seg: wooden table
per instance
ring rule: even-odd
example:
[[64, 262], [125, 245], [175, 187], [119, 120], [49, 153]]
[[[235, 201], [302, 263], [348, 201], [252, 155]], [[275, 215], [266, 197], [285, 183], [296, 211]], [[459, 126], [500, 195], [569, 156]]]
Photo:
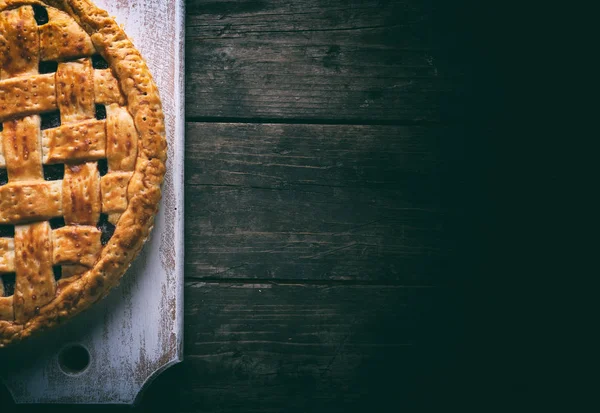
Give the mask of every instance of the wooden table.
[[460, 105], [466, 77], [451, 52], [457, 48], [448, 6], [428, 0], [283, 0], [223, 1], [189, 0], [187, 5], [186, 54], [186, 224], [185, 361], [162, 375], [149, 387], [141, 407], [176, 412], [325, 412], [363, 411], [392, 402], [407, 407], [441, 402], [427, 397], [447, 386], [445, 373], [451, 364], [456, 340], [456, 316], [450, 292], [462, 234], [459, 226], [463, 173], [464, 108]]

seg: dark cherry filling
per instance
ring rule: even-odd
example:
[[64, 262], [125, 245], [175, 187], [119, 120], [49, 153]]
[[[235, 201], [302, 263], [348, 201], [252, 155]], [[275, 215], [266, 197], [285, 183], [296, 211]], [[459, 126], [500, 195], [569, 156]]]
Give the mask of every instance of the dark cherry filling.
[[108, 221], [108, 216], [105, 214], [101, 214], [100, 221], [97, 226], [101, 233], [101, 242], [103, 246], [107, 244], [113, 235], [115, 230], [115, 226]]
[[92, 64], [94, 69], [108, 69], [109, 66], [107, 61], [100, 55], [97, 55], [97, 54], [92, 56]]
[[108, 167], [107, 160], [105, 159], [99, 159], [97, 163], [99, 174], [102, 176], [106, 175], [108, 172]]
[[39, 73], [41, 74], [54, 73], [57, 71], [58, 66], [58, 62], [54, 61], [43, 61], [45, 62], [40, 62], [39, 67]]
[[62, 277], [62, 266], [58, 265], [57, 266], [53, 266], [53, 270], [54, 276], [55, 281], [59, 281]]
[[101, 120], [107, 119], [106, 118], [106, 107], [105, 105], [97, 104], [95, 106], [95, 113], [96, 119]]
[[14, 225], [0, 225], [0, 237], [13, 238], [14, 238]]
[[67, 225], [66, 224], [65, 221], [63, 217], [58, 217], [50, 219], [50, 225], [52, 229], [58, 229], [63, 227]]
[[16, 280], [16, 274], [14, 273], [7, 273], [9, 274], [4, 274], [0, 275], [0, 282], [2, 282], [4, 287], [4, 296], [7, 297], [14, 295], [15, 284]]
[[58, 164], [54, 165], [44, 165], [43, 168], [44, 175], [44, 179], [48, 181], [62, 180], [64, 177], [64, 165], [62, 164]]
[[41, 114], [41, 129], [43, 130], [53, 128], [55, 128], [61, 125], [60, 116], [60, 112], [58, 111], [52, 111], [54, 112], [49, 112]]
[[46, 8], [39, 5], [32, 5], [34, 13], [34, 17], [38, 25], [43, 25], [47, 23], [48, 23], [49, 19], [48, 14]]

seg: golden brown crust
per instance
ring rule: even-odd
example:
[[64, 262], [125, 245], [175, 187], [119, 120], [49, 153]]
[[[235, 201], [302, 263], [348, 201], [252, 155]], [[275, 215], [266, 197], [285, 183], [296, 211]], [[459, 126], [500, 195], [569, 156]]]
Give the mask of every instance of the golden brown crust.
[[[116, 22], [89, 0], [54, 0], [40, 1], [0, 0], [0, 11], [13, 10], [26, 3], [47, 5], [67, 14], [88, 34], [95, 48], [109, 64], [112, 76], [99, 76], [97, 71], [89, 70], [89, 58], [76, 63], [59, 64], [60, 77], [65, 80], [71, 76], [92, 76], [93, 90], [76, 96], [78, 106], [88, 120], [93, 118], [94, 92], [96, 103], [123, 103], [120, 93], [124, 95], [127, 111], [131, 117], [138, 142], [134, 168], [128, 156], [112, 163], [116, 171], [133, 171], [127, 190], [128, 207], [121, 216], [111, 239], [101, 251], [93, 267], [79, 276], [82, 266], [76, 264], [68, 270], [70, 278], [56, 283], [50, 282], [52, 268], [38, 268], [41, 277], [22, 278], [14, 297], [15, 321], [7, 320], [3, 313], [8, 307], [5, 302], [11, 298], [0, 298], [0, 347], [27, 337], [37, 331], [51, 327], [85, 309], [106, 295], [118, 282], [144, 243], [152, 227], [161, 194], [160, 186], [165, 172], [166, 145], [163, 114], [157, 88], [142, 57]], [[31, 92], [29, 86], [45, 74], [30, 77], [27, 85], [19, 84], [19, 78], [0, 82], [0, 120], [44, 112], [63, 105], [63, 99], [53, 99], [55, 87], [68, 96], [71, 86], [45, 81], [35, 85], [40, 88], [52, 88], [34, 96], [32, 92], [17, 107], [7, 100], [20, 87], [21, 92]], [[19, 243], [36, 242], [36, 251], [53, 256], [54, 236], [59, 234], [59, 248], [69, 249], [62, 234], [51, 231], [47, 223], [43, 222], [17, 228]], [[59, 199], [63, 185], [90, 196], [93, 216], [96, 190], [83, 189], [77, 184], [70, 186], [79, 173], [84, 174], [88, 184], [95, 185], [97, 173], [86, 167], [84, 172], [66, 171], [64, 181], [53, 183], [35, 182], [29, 186], [59, 185]], [[38, 296], [33, 301], [33, 291], [28, 295], [29, 283], [35, 283], [44, 294], [51, 288], [56, 288], [54, 299], [41, 305]], [[0, 221], [10, 222], [24, 212], [7, 201], [7, 209], [0, 204]], [[74, 213], [78, 225], [92, 220], [77, 207]], [[15, 74], [28, 68], [8, 66], [11, 73], [0, 74], [2, 80]], [[64, 123], [85, 120], [74, 114], [74, 118], [60, 119]], [[56, 208], [62, 208], [64, 197], [59, 202], [50, 197]], [[0, 191], [11, 190], [11, 184], [0, 187]], [[119, 94], [115, 90], [115, 77], [118, 81]], [[16, 252], [16, 262], [19, 253], [23, 251], [21, 247]], [[77, 29], [68, 29], [69, 33], [75, 33]], [[32, 235], [38, 235], [38, 241], [33, 240]], [[107, 135], [107, 153], [110, 142]], [[0, 36], [0, 49], [4, 41]], [[2, 152], [6, 158], [6, 147]]]
[[2, 46], [0, 79], [5, 79], [19, 76], [36, 74], [39, 60], [39, 35], [34, 17], [33, 7], [26, 6], [15, 9], [3, 11], [0, 21], [0, 32], [7, 34], [7, 37], [20, 39], [10, 44], [6, 41], [3, 41]]
[[[5, 273], [11, 273], [15, 272], [14, 251], [14, 239], [8, 238], [0, 238], [0, 272]], [[3, 286], [0, 282], [0, 287], [3, 293]]]
[[47, 112], [56, 109], [57, 105], [54, 74], [45, 74], [28, 77], [5, 79], [0, 84], [0, 121], [32, 114]]
[[63, 214], [63, 208], [62, 203], [63, 181], [31, 181], [27, 182], [10, 183], [0, 187], [0, 224], [16, 224], [49, 219]]
[[7, 121], [3, 123], [3, 152], [7, 168], [8, 176], [12, 182], [43, 179], [43, 173], [41, 161], [42, 155], [40, 141], [40, 117], [36, 115], [32, 115], [21, 119]]
[[28, 225], [15, 227], [15, 262], [16, 272], [20, 275], [16, 279], [14, 298], [15, 322], [23, 324], [39, 313], [40, 307], [55, 299], [55, 287], [52, 263], [52, 253], [51, 230], [49, 222], [38, 222]]
[[111, 69], [105, 69], [103, 70], [94, 70], [94, 90], [96, 103], [108, 105], [115, 103], [122, 106], [125, 102], [117, 80], [113, 75]]
[[45, 164], [75, 162], [103, 159], [106, 155], [106, 121], [94, 119], [46, 130], [42, 132], [42, 144]]
[[3, 135], [0, 131], [0, 168], [5, 168], [6, 165], [4, 156], [3, 151], [3, 143], [2, 145], [3, 139]]
[[94, 51], [93, 45], [89, 36], [68, 14], [52, 8], [47, 9], [49, 22], [43, 25], [39, 27], [40, 36], [40, 58], [44, 61], [57, 61], [92, 55]]
[[92, 119], [95, 114], [93, 76], [92, 65], [90, 59], [79, 59], [81, 60], [57, 64], [59, 65], [56, 73], [57, 103], [59, 109], [62, 124], [67, 124]]
[[[0, 297], [0, 320], [9, 320], [14, 320], [14, 296], [8, 297]], [[0, 325], [2, 322], [0, 321]]]
[[102, 210], [102, 212], [107, 214], [114, 213], [123, 213], [127, 208], [128, 203], [127, 194], [127, 188], [130, 180], [133, 174], [132, 172], [113, 172], [106, 175], [101, 178]]
[[73, 165], [65, 165], [65, 171], [62, 190], [63, 198], [62, 202], [64, 219], [67, 225], [73, 224], [94, 225], [99, 221], [101, 211], [100, 186], [100, 177], [96, 163], [89, 162], [89, 163]]
[[107, 105], [106, 137], [107, 143], [106, 154], [108, 162], [108, 166], [111, 171], [133, 171], [135, 167], [137, 157], [138, 141], [138, 135], [132, 118], [128, 111], [124, 108], [120, 107], [116, 104]]
[[53, 261], [55, 265], [70, 264], [78, 264], [86, 267], [90, 267], [94, 265], [102, 248], [101, 241], [101, 231], [94, 226], [66, 226], [53, 231]]

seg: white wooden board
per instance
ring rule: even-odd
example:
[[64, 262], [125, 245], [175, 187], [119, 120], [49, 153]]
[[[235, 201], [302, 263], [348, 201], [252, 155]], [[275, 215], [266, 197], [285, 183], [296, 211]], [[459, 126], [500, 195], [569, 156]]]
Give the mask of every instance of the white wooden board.
[[[183, 316], [183, 204], [184, 96], [184, 0], [95, 0], [97, 4], [107, 10], [125, 30], [147, 61], [161, 94], [166, 120], [168, 143], [168, 170], [163, 188], [163, 201], [151, 238], [119, 286], [104, 300], [60, 328], [0, 353], [0, 375], [17, 403], [132, 404], [146, 385], [163, 370], [182, 360]], [[59, 352], [72, 344], [81, 345], [89, 351], [90, 363], [84, 371], [76, 374], [65, 373], [59, 362]]]

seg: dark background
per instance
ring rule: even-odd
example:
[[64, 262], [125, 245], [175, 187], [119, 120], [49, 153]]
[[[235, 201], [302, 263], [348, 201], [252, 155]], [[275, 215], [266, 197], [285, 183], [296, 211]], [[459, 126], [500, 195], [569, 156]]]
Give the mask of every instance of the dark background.
[[[533, 278], [523, 277], [538, 251], [529, 241], [545, 211], [528, 211], [528, 203], [548, 181], [534, 178], [546, 168], [529, 173], [531, 150], [544, 157], [535, 137], [542, 132], [535, 122], [540, 107], [531, 105], [543, 74], [529, 70], [542, 46], [524, 8], [497, 2], [417, 0], [187, 1], [186, 42], [186, 222], [185, 361], [162, 375], [149, 387], [141, 404], [141, 410], [333, 412], [385, 409], [431, 411], [452, 408], [491, 411], [511, 406], [527, 407], [545, 387], [544, 372], [549, 370], [545, 350], [532, 344], [542, 325], [530, 296], [544, 293]], [[10, 406], [8, 394], [0, 391], [3, 412], [23, 409]], [[105, 410], [79, 407], [68, 410]]]

